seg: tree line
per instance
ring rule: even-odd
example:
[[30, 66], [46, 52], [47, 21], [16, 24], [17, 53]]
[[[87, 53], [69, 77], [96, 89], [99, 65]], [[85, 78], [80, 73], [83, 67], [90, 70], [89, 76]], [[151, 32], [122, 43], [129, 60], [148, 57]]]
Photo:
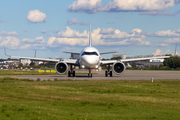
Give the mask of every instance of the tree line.
[[163, 63], [164, 63], [164, 66], [168, 66], [167, 67], [175, 69], [180, 68], [180, 57], [178, 56], [172, 56], [169, 58], [165, 59]]

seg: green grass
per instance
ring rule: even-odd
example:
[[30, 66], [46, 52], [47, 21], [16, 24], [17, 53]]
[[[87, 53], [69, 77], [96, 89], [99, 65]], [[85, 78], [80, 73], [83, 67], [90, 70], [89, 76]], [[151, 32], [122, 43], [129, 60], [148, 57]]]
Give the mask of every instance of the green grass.
[[180, 120], [180, 81], [176, 80], [157, 80], [153, 82], [144, 80], [144, 81], [137, 80], [137, 81], [122, 80], [116, 81], [107, 80], [97, 81], [96, 80], [84, 81], [59, 80], [57, 81], [37, 81], [21, 80], [13, 78], [0, 78], [0, 119], [3, 120], [64, 120], [68, 119], [73, 120], [96, 120], [103, 119], [109, 120], [122, 119], [120, 120], [126, 119], [135, 120], [133, 119], [141, 120], [145, 119], [146, 120], [157, 119], [168, 120]]
[[54, 75], [58, 73], [51, 73], [43, 72], [33, 71], [29, 71], [15, 70], [0, 70], [0, 75], [52, 75], [50, 74]]
[[[43, 72], [33, 71], [29, 71], [15, 70], [0, 70], [0, 75], [57, 75], [57, 73], [53, 73]], [[78, 74], [88, 74], [86, 73], [75, 73]], [[91, 73], [94, 74], [98, 74], [96, 73]], [[67, 74], [69, 73], [64, 73]]]

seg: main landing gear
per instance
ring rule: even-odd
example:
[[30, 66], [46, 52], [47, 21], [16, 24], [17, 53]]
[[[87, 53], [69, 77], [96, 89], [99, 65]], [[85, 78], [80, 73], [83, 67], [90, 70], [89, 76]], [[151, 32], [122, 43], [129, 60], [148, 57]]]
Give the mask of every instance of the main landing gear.
[[108, 65], [107, 70], [105, 72], [105, 77], [108, 77], [109, 74], [111, 78], [112, 76], [112, 71], [110, 71], [110, 65]]
[[89, 67], [89, 70], [88, 77], [92, 77], [91, 69]]
[[68, 77], [71, 77], [71, 74], [74, 78], [75, 76], [75, 71], [73, 71], [74, 67], [73, 69], [72, 65], [70, 65], [70, 71], [68, 71]]

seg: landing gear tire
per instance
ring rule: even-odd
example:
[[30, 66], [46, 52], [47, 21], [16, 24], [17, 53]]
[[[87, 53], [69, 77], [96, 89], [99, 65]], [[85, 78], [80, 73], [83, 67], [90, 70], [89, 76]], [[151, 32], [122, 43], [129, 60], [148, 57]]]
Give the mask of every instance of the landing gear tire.
[[105, 77], [108, 77], [108, 74], [111, 78], [112, 76], [112, 71], [107, 72], [109, 71], [105, 71]]
[[68, 77], [72, 76], [71, 75], [70, 71], [68, 71]]
[[92, 77], [92, 74], [88, 74], [88, 77]]
[[108, 71], [105, 71], [105, 77], [108, 77]]
[[75, 77], [75, 71], [73, 71], [73, 77]]
[[70, 72], [72, 71], [68, 71], [68, 77], [71, 77], [71, 74], [74, 78], [75, 76], [75, 71]]
[[112, 71], [110, 71], [109, 75], [110, 73], [110, 77], [112, 77]]

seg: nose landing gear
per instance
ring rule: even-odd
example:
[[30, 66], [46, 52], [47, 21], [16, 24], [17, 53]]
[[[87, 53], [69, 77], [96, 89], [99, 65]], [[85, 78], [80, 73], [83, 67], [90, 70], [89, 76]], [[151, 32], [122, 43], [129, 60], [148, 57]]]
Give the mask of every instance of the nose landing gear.
[[91, 69], [89, 69], [88, 77], [92, 77]]

